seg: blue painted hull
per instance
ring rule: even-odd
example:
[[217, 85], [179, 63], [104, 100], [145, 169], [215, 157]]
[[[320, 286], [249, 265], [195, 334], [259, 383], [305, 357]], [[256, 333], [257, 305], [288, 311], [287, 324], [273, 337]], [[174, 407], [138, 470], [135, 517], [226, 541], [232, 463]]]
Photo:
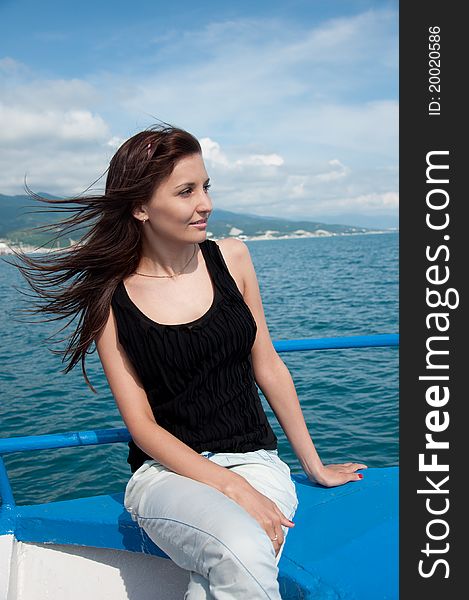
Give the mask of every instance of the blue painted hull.
[[[364, 479], [338, 487], [327, 489], [309, 482], [305, 476], [294, 476], [298, 491], [299, 505], [295, 518], [296, 526], [289, 533], [284, 551], [279, 564], [279, 579], [283, 600], [291, 600], [301, 598], [355, 600], [398, 599], [398, 467], [364, 470]], [[133, 522], [122, 505], [123, 493], [29, 506], [15, 506], [15, 513], [4, 519], [2, 533], [14, 533], [17, 540], [25, 542], [67, 544], [116, 549], [165, 556]]]

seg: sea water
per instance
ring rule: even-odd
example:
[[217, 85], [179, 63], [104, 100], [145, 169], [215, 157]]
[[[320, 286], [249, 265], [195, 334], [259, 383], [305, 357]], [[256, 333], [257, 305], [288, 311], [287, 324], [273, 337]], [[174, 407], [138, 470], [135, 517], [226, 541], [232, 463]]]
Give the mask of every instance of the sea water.
[[[272, 340], [398, 333], [398, 234], [383, 234], [254, 241], [247, 242], [257, 274], [267, 322]], [[310, 434], [324, 463], [359, 461], [374, 467], [398, 465], [398, 351], [396, 347], [293, 352], [280, 354], [291, 374]], [[24, 307], [24, 298], [13, 286], [28, 290], [17, 269], [0, 260], [0, 328], [2, 339], [0, 350], [0, 436], [7, 437], [119, 427], [124, 427], [95, 352], [87, 358], [87, 372], [98, 394], [93, 394], [85, 384], [79, 365], [68, 375], [63, 375], [61, 358], [48, 350], [61, 345], [45, 339], [59, 329], [60, 323], [26, 324], [20, 321], [19, 308]], [[126, 443], [110, 445], [36, 451], [4, 456], [16, 500], [20, 504], [41, 502], [122, 491], [130, 475]], [[295, 473], [302, 473], [301, 467], [265, 398], [260, 394], [269, 419], [279, 440], [279, 453]]]

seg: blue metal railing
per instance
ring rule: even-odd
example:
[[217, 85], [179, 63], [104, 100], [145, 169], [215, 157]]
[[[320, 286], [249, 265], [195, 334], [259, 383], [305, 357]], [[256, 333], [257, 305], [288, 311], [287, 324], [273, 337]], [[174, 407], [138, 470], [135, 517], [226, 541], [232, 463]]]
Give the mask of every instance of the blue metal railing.
[[[0, 506], [0, 512], [4, 514], [16, 506], [7, 473], [1, 455], [16, 452], [82, 446], [107, 444], [108, 443], [128, 442], [131, 438], [127, 428], [116, 428], [114, 429], [94, 430], [86, 431], [6, 438], [0, 438], [0, 498], [3, 502]], [[279, 352], [334, 349], [375, 347], [394, 347], [399, 345], [399, 334], [377, 334], [375, 335], [338, 337], [334, 338], [310, 338], [272, 342], [275, 348]]]
[[399, 346], [399, 334], [377, 334], [373, 335], [352, 336], [331, 338], [312, 338], [278, 341], [274, 342], [274, 347], [279, 352], [310, 350], [338, 349], [366, 347], [374, 347]]
[[72, 447], [80, 446], [99, 445], [109, 443], [125, 442], [130, 440], [131, 436], [126, 428], [118, 428], [114, 429], [110, 429], [83, 431], [20, 437], [4, 438], [0, 439], [0, 455], [15, 452], [20, 452], [36, 450]]

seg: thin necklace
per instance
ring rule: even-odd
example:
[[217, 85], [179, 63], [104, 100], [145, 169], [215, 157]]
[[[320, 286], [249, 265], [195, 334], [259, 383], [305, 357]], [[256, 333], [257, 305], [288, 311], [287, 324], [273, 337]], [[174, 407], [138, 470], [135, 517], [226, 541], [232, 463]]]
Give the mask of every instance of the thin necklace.
[[135, 271], [134, 273], [141, 276], [155, 278], [170, 278], [175, 277], [182, 274], [192, 260], [196, 252], [197, 248], [196, 244], [194, 244], [194, 250], [193, 254], [189, 260], [181, 271], [172, 275], [155, 275], [145, 274], [138, 271]]

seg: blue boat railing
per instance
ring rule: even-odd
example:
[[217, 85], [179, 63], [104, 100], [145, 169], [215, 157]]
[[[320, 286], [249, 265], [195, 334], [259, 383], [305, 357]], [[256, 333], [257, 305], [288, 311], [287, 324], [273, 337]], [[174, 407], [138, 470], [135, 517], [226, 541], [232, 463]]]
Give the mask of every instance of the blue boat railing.
[[[128, 442], [131, 438], [130, 434], [126, 428], [96, 430], [4, 438], [0, 438], [0, 513], [15, 508], [15, 502], [7, 472], [1, 456], [9, 453], [81, 446], [97, 445], [124, 442]], [[323, 338], [313, 338], [279, 341], [272, 342], [277, 352], [281, 352], [374, 347], [394, 347], [399, 346], [399, 334], [376, 334], [370, 335]]]

